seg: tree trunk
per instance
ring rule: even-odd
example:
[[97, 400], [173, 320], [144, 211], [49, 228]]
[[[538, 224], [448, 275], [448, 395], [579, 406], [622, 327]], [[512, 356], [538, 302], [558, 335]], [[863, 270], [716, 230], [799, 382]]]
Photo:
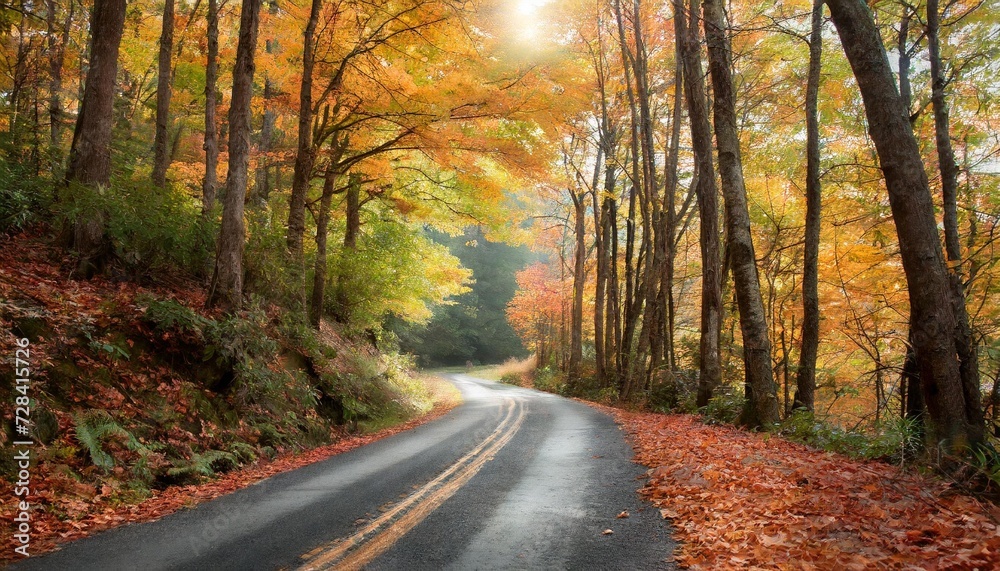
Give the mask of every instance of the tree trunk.
[[350, 283], [350, 277], [345, 262], [352, 257], [357, 248], [357, 240], [360, 233], [361, 223], [360, 219], [361, 207], [360, 195], [361, 191], [361, 178], [359, 174], [353, 172], [350, 176], [345, 198], [346, 208], [346, 227], [337, 278], [334, 317], [338, 323], [346, 323], [350, 321], [352, 304], [349, 293]]
[[940, 48], [938, 0], [927, 0], [927, 38], [931, 72], [932, 88], [932, 103], [935, 127], [935, 139], [941, 178], [944, 217], [945, 251], [949, 262], [961, 262], [961, 250], [958, 227], [957, 208], [958, 169], [951, 143], [948, 111], [944, 92], [946, 81], [942, 67]]
[[305, 223], [305, 202], [311, 179], [316, 155], [316, 149], [312, 134], [313, 112], [312, 90], [315, 59], [315, 31], [324, 0], [312, 0], [309, 17], [304, 33], [304, 46], [300, 92], [297, 144], [289, 209], [286, 243], [290, 253], [292, 269], [301, 290], [300, 299], [304, 302], [305, 280], [303, 248], [303, 238]]
[[169, 123], [169, 110], [172, 90], [171, 81], [171, 61], [173, 50], [174, 20], [174, 0], [164, 0], [161, 34], [159, 43], [158, 74], [156, 105], [154, 146], [154, 160], [151, 179], [154, 185], [162, 188], [165, 184], [166, 171], [170, 162], [169, 135], [168, 131]]
[[[118, 55], [122, 36], [126, 10], [126, 0], [95, 0], [91, 24], [91, 51], [89, 69], [70, 151], [66, 182], [95, 187], [110, 185], [111, 169], [111, 144]], [[86, 278], [102, 270], [110, 253], [110, 245], [105, 234], [103, 212], [84, 212], [74, 222], [72, 245], [79, 255], [78, 270]]]
[[53, 163], [54, 167], [60, 166], [59, 150], [62, 130], [63, 114], [61, 99], [62, 83], [62, 70], [65, 53], [65, 48], [69, 41], [70, 28], [72, 24], [75, 8], [75, 2], [71, 2], [61, 31], [61, 35], [56, 33], [55, 21], [58, 3], [54, 0], [47, 0], [47, 22], [50, 78], [49, 110], [50, 124], [50, 146], [56, 154]]
[[571, 329], [570, 354], [568, 368], [569, 378], [574, 379], [579, 377], [582, 360], [582, 353], [583, 295], [585, 286], [586, 238], [585, 225], [586, 205], [584, 196], [578, 195], [571, 190], [570, 195], [574, 205], [574, 236], [575, 240], [573, 286], [573, 296], [571, 312]]
[[313, 287], [309, 312], [309, 322], [315, 329], [319, 329], [323, 311], [327, 273], [327, 237], [332, 198], [335, 190], [336, 175], [332, 168], [327, 171], [324, 181], [323, 191], [321, 197], [319, 214], [317, 218], [316, 243], [317, 249], [314, 271]]
[[761, 294], [751, 233], [746, 191], [743, 177], [735, 108], [735, 97], [732, 77], [730, 51], [724, 15], [719, 0], [706, 0], [703, 4], [705, 34], [708, 46], [713, 89], [715, 95], [714, 120], [725, 206], [727, 234], [742, 334], [747, 393], [747, 401], [740, 423], [752, 427], [765, 427], [780, 420], [776, 390], [771, 367], [770, 342]]
[[251, 103], [253, 93], [254, 59], [260, 16], [261, 0], [243, 0], [236, 60], [233, 72], [234, 79], [229, 117], [229, 164], [226, 183], [226, 194], [223, 200], [223, 213], [217, 249], [216, 263], [207, 303], [209, 307], [220, 306], [231, 311], [239, 310], [242, 303], [242, 261], [245, 238], [244, 216], [244, 205], [247, 188], [251, 127], [250, 123]]
[[203, 194], [202, 214], [207, 217], [214, 207], [217, 187], [218, 143], [218, 132], [216, 122], [218, 62], [218, 0], [208, 0], [207, 31], [207, 49], [205, 103], [205, 131], [203, 147], [206, 153], [206, 171], [202, 186]]
[[961, 255], [957, 210], [958, 169], [951, 143], [948, 112], [944, 91], [946, 81], [942, 67], [940, 49], [938, 0], [927, 0], [927, 32], [932, 84], [932, 103], [935, 126], [935, 139], [941, 178], [946, 257], [949, 263], [949, 275], [956, 318], [955, 343], [959, 358], [961, 379], [965, 398], [966, 421], [973, 426], [983, 426], [984, 420], [982, 410], [977, 349], [965, 305], [965, 293], [960, 269]]
[[721, 314], [721, 287], [718, 216], [718, 196], [712, 152], [712, 139], [698, 37], [697, 18], [700, 0], [690, 0], [690, 22], [685, 21], [683, 0], [674, 0], [674, 23], [677, 36], [682, 39], [683, 81], [691, 125], [692, 141], [695, 156], [697, 185], [696, 189], [697, 203], [700, 219], [700, 246], [702, 261], [702, 279], [699, 377], [696, 404], [700, 407], [707, 405], [715, 388], [721, 383], [720, 348]]
[[793, 408], [803, 408], [813, 412], [816, 386], [816, 367], [819, 338], [818, 261], [821, 221], [820, 141], [818, 108], [818, 95], [821, 77], [822, 34], [823, 0], [814, 0], [809, 47], [810, 55], [806, 94], [807, 148], [806, 205], [802, 296], [803, 308], [802, 339]]
[[897, 230], [902, 261], [908, 285], [911, 310], [912, 332], [924, 398], [930, 418], [928, 434], [932, 443], [953, 452], [979, 445], [983, 439], [983, 426], [972, 419], [968, 411], [981, 406], [975, 396], [968, 394], [963, 386], [955, 340], [955, 332], [961, 319], [956, 319], [956, 312], [965, 313], [964, 304], [953, 304], [952, 291], [939, 240], [929, 186], [917, 142], [910, 128], [906, 110], [894, 83], [890, 66], [879, 35], [867, 6], [855, 0], [827, 0], [842, 43], [861, 90], [872, 139], [876, 147], [889, 192], [890, 205]]

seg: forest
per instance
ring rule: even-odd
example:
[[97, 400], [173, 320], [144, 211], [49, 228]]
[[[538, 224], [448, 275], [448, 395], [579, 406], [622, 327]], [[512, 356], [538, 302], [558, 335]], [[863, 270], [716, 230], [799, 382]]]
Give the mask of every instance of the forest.
[[[813, 445], [844, 445], [863, 456], [905, 462], [919, 458], [1000, 487], [1000, 256], [996, 250], [1000, 218], [1000, 7], [992, 0], [788, 0], [777, 2], [683, 0], [11, 0], [0, 6], [0, 230], [3, 242], [0, 307], [6, 356], [23, 336], [42, 349], [48, 430], [50, 464], [82, 462], [89, 479], [115, 472], [123, 496], [225, 470], [308, 436], [311, 445], [330, 441], [332, 428], [404, 417], [421, 407], [405, 372], [416, 366], [479, 365], [532, 356], [506, 379], [610, 404], [704, 414], [753, 429], [782, 431]], [[14, 377], [5, 370], [3, 394], [15, 395]]]

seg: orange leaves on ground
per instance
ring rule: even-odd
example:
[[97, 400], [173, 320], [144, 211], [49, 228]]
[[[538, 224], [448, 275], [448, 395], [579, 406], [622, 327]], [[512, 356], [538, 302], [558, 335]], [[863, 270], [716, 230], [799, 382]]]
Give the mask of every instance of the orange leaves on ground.
[[[34, 505], [58, 506], [61, 517], [52, 510], [37, 510], [32, 513], [31, 554], [35, 555], [52, 550], [59, 543], [79, 538], [126, 523], [136, 523], [154, 520], [184, 508], [189, 508], [198, 504], [249, 486], [269, 477], [317, 462], [412, 428], [439, 417], [455, 406], [457, 401], [438, 405], [431, 413], [403, 424], [365, 435], [346, 435], [333, 444], [301, 452], [282, 455], [272, 461], [264, 460], [201, 484], [171, 487], [155, 492], [154, 496], [136, 505], [113, 505], [106, 500], [111, 490], [97, 490], [60, 473], [44, 473], [32, 486], [32, 494], [28, 499]], [[18, 544], [10, 537], [3, 544], [0, 562], [19, 558], [12, 549]], [[0, 506], [0, 520], [12, 521], [16, 508], [14, 501]]]
[[766, 435], [748, 433], [735, 428], [703, 425], [696, 416], [672, 416], [610, 410], [629, 433], [639, 462], [650, 467], [648, 484], [641, 490], [672, 522], [682, 546], [676, 556], [677, 562], [694, 569], [924, 569], [1000, 569], [1000, 528], [978, 501], [954, 492], [940, 482], [905, 473], [889, 465], [854, 461]]

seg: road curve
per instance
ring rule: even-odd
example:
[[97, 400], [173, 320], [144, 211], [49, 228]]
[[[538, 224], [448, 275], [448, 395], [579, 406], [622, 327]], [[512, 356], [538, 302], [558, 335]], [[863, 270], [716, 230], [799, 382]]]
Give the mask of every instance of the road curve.
[[632, 453], [612, 419], [582, 404], [550, 394], [477, 379], [467, 375], [448, 376], [462, 392], [465, 403], [441, 419], [300, 469], [275, 476], [248, 488], [149, 523], [125, 526], [68, 544], [59, 551], [25, 560], [12, 567], [19, 570], [113, 570], [204, 569], [209, 570], [334, 569], [409, 570], [432, 569], [673, 569], [668, 561], [672, 547], [666, 526], [653, 508], [642, 503], [635, 491], [643, 470], [631, 462]]

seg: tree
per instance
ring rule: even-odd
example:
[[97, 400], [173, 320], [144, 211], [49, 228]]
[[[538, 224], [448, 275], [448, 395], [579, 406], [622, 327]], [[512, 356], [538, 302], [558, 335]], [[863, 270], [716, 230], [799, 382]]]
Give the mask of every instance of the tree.
[[820, 311], [818, 293], [818, 265], [821, 219], [820, 141], [818, 107], [818, 99], [821, 69], [823, 0], [814, 0], [811, 18], [811, 31], [809, 41], [809, 66], [805, 107], [807, 127], [806, 219], [802, 288], [803, 310], [802, 340], [793, 408], [804, 408], [810, 411], [814, 409], [815, 398], [817, 353], [819, 342]]
[[[111, 143], [118, 57], [125, 19], [126, 0], [95, 0], [91, 21], [91, 54], [89, 71], [71, 145], [66, 182], [92, 187], [109, 186], [111, 178]], [[83, 213], [74, 221], [71, 244], [79, 255], [78, 272], [87, 278], [102, 270], [110, 253], [110, 247], [105, 232], [105, 213], [97, 211]]]
[[166, 173], [170, 160], [169, 137], [168, 131], [170, 115], [170, 104], [172, 87], [171, 82], [171, 62], [173, 50], [174, 22], [174, 0], [164, 0], [164, 5], [162, 17], [162, 28], [159, 44], [158, 71], [155, 125], [154, 152], [154, 160], [152, 172], [152, 182], [159, 187], [164, 187]]
[[250, 148], [250, 115], [254, 70], [254, 59], [259, 23], [261, 0], [243, 0], [236, 60], [233, 72], [234, 79], [229, 117], [229, 163], [223, 209], [223, 216], [218, 241], [215, 266], [207, 303], [208, 307], [221, 306], [228, 310], [239, 310], [242, 304], [243, 291], [242, 261], [245, 236], [243, 213], [248, 180], [248, 168]]
[[900, 252], [909, 290], [912, 331], [924, 399], [930, 418], [928, 434], [933, 444], [943, 446], [946, 451], [956, 452], [979, 445], [983, 439], [982, 413], [977, 390], [975, 396], [964, 390], [960, 370], [960, 358], [955, 345], [956, 313], [965, 313], [964, 305], [954, 306], [949, 279], [937, 233], [933, 204], [917, 141], [909, 125], [909, 116], [896, 89], [888, 59], [870, 12], [864, 4], [855, 0], [827, 0], [835, 25], [861, 91], [869, 126], [869, 132], [877, 150], [889, 195], [890, 204], [899, 239]]
[[714, 122], [719, 158], [719, 166], [725, 203], [725, 215], [727, 234], [727, 245], [733, 273], [743, 341], [743, 358], [745, 366], [747, 402], [741, 417], [741, 423], [754, 427], [767, 426], [779, 420], [779, 410], [771, 368], [770, 343], [762, 300], [751, 232], [746, 190], [743, 175], [735, 106], [735, 97], [731, 68], [731, 52], [726, 33], [725, 18], [719, 0], [706, 0], [703, 4], [705, 32], [708, 47], [713, 89], [715, 95]]
[[208, 0], [207, 15], [207, 47], [205, 75], [205, 128], [203, 148], [205, 152], [205, 173], [202, 186], [203, 199], [202, 208], [203, 215], [208, 215], [214, 207], [217, 183], [217, 169], [219, 152], [216, 119], [217, 95], [218, 60], [219, 43], [218, 38], [219, 27], [218, 14], [218, 0]]
[[712, 139], [698, 37], [697, 17], [700, 5], [698, 0], [692, 0], [688, 9], [689, 22], [685, 22], [683, 0], [674, 0], [674, 31], [681, 39], [681, 54], [684, 64], [684, 85], [691, 125], [691, 134], [696, 163], [695, 185], [700, 222], [700, 243], [702, 263], [702, 290], [699, 352], [700, 358], [697, 406], [707, 405], [715, 388], [721, 384], [720, 341], [722, 297], [721, 290], [721, 264], [719, 255], [718, 196], [712, 150]]

